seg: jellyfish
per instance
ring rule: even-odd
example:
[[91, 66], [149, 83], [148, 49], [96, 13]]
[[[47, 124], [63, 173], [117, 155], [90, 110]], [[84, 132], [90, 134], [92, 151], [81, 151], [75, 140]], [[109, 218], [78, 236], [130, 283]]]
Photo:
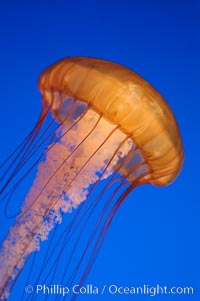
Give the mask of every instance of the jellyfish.
[[[164, 99], [148, 82], [131, 70], [119, 64], [97, 58], [81, 57], [69, 57], [59, 61], [44, 70], [39, 77], [39, 90], [42, 95], [42, 109], [38, 122], [31, 132], [1, 166], [2, 174], [0, 181], [1, 200], [5, 207], [5, 215], [13, 202], [17, 202], [17, 192], [30, 175], [32, 184], [23, 201], [20, 211], [13, 216], [14, 222], [2, 242], [0, 250], [0, 300], [7, 300], [16, 281], [32, 253], [39, 251], [43, 242], [49, 239], [50, 234], [64, 218], [65, 215], [75, 214], [67, 229], [61, 246], [58, 239], [50, 252], [47, 248], [46, 258], [55, 252], [57, 258], [53, 264], [52, 280], [65, 246], [70, 250], [63, 269], [62, 283], [70, 285], [78, 277], [78, 283], [83, 284], [98, 254], [110, 225], [118, 209], [126, 197], [134, 188], [143, 184], [152, 184], [156, 186], [162, 186], [170, 184], [179, 174], [183, 163], [183, 147], [178, 127], [174, 116], [170, 108]], [[96, 208], [100, 208], [97, 220], [91, 225], [90, 220]], [[84, 238], [84, 229], [89, 222], [90, 226], [90, 235]], [[82, 251], [76, 261], [71, 260], [77, 249]], [[44, 259], [40, 276], [48, 263]], [[67, 270], [73, 261], [71, 272]], [[77, 246], [82, 239], [83, 247]], [[57, 244], [61, 248], [56, 251]]]

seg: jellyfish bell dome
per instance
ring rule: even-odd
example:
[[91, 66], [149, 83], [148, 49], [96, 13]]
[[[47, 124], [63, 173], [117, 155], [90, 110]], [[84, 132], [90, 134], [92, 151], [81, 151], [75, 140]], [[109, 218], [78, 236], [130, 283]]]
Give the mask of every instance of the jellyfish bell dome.
[[[73, 110], [70, 114], [70, 120], [77, 116], [77, 112], [82, 113], [87, 106], [93, 110], [111, 123], [117, 125], [120, 130], [131, 138], [138, 149], [143, 159], [146, 163], [146, 172], [148, 168], [148, 174], [142, 178], [140, 182], [153, 184], [157, 186], [163, 186], [172, 182], [178, 175], [182, 167], [184, 154], [179, 130], [173, 113], [164, 99], [150, 84], [137, 74], [129, 69], [121, 65], [101, 59], [85, 57], [70, 57], [61, 60], [44, 70], [39, 79], [39, 89], [43, 95], [43, 102], [47, 103], [51, 107], [52, 113], [57, 120], [62, 122], [68, 112], [70, 102], [75, 102]], [[128, 170], [134, 165], [135, 158], [130, 158], [126, 164], [120, 170], [121, 174], [127, 175], [130, 181], [135, 180], [136, 175]]]

